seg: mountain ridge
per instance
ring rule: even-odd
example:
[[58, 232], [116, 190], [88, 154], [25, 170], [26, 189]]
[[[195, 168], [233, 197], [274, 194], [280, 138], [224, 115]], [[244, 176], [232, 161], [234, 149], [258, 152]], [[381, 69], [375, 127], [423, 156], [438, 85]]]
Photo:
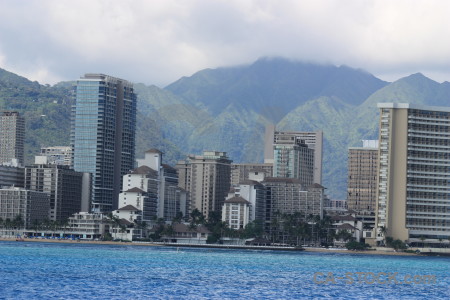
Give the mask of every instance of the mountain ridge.
[[[198, 154], [205, 150], [215, 150], [226, 151], [231, 159], [237, 162], [263, 162], [264, 128], [268, 123], [275, 123], [278, 129], [297, 131], [324, 130], [324, 140], [323, 183], [332, 199], [346, 199], [346, 164], [348, 147], [361, 146], [361, 139], [376, 139], [378, 134], [378, 109], [375, 105], [380, 102], [408, 102], [416, 104], [443, 106], [448, 105], [450, 97], [450, 82], [438, 83], [419, 73], [413, 74], [390, 83], [381, 80], [366, 71], [343, 66], [317, 65], [280, 59], [262, 59], [252, 64], [233, 67], [202, 70], [189, 77], [184, 77], [163, 88], [137, 83], [134, 88], [138, 94], [138, 107], [136, 141], [136, 157], [142, 157], [145, 150], [156, 147], [164, 152], [165, 163], [173, 164], [189, 153]], [[32, 160], [32, 155], [37, 155], [40, 146], [69, 145], [70, 121], [70, 109], [74, 102], [74, 82], [62, 82], [53, 86], [41, 85], [0, 68], [0, 109], [13, 109], [24, 113], [26, 120], [26, 151], [29, 164]]]

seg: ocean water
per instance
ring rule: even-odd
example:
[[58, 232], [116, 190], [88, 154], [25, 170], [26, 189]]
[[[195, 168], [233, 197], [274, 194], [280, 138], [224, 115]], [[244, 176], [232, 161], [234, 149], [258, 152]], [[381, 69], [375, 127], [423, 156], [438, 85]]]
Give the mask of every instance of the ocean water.
[[[450, 257], [396, 256], [293, 252], [250, 250], [206, 249], [138, 246], [46, 243], [25, 242], [0, 242], [0, 299], [431, 299], [450, 299]], [[425, 275], [435, 276], [427, 281]], [[376, 280], [371, 273], [378, 276]]]

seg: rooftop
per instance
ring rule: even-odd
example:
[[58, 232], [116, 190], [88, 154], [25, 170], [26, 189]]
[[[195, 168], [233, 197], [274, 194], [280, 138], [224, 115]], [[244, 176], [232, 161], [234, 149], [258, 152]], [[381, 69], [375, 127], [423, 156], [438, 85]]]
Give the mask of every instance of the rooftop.
[[224, 203], [233, 203], [246, 204], [250, 204], [250, 202], [239, 196], [235, 196], [231, 198], [224, 201]]

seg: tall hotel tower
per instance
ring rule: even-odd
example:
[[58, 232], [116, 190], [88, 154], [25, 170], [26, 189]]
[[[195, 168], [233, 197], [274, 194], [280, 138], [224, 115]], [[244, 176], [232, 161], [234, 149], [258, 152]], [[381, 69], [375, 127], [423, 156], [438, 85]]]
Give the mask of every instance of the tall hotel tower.
[[190, 193], [191, 206], [189, 210], [189, 214], [194, 209], [198, 209], [207, 219], [211, 211], [221, 212], [224, 201], [230, 189], [231, 160], [227, 157], [226, 152], [210, 151], [204, 151], [202, 155], [188, 155], [184, 161], [179, 161], [176, 166], [179, 177], [178, 186]]
[[312, 132], [282, 131], [277, 131], [274, 125], [267, 125], [265, 135], [264, 163], [274, 163], [273, 176], [277, 177], [300, 178], [304, 184], [309, 185], [313, 183], [322, 183], [323, 131]]
[[24, 164], [24, 155], [25, 123], [23, 118], [18, 112], [14, 111], [4, 111], [0, 113], [0, 164], [12, 164], [15, 158], [19, 164]]
[[384, 235], [412, 243], [438, 243], [438, 239], [447, 239], [450, 235], [450, 107], [425, 107], [401, 103], [382, 103], [377, 105], [380, 109], [380, 135], [376, 216], [376, 241], [381, 241], [385, 230], [387, 231]]
[[75, 171], [91, 173], [91, 212], [108, 212], [117, 208], [118, 195], [122, 186], [122, 176], [134, 168], [135, 150], [136, 103], [136, 97], [132, 83], [124, 80], [101, 74], [87, 74], [77, 81], [76, 104], [73, 112], [74, 116], [72, 129], [73, 167]]
[[348, 169], [347, 192], [347, 202], [348, 208], [355, 211], [359, 214], [370, 215], [375, 212], [376, 200], [377, 184], [378, 150], [378, 140], [363, 140], [363, 147], [351, 147], [348, 151]]

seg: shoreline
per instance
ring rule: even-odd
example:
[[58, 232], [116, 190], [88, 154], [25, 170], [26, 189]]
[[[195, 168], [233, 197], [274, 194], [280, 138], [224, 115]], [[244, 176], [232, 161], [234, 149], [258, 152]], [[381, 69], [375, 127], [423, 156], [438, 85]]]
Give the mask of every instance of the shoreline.
[[[282, 248], [267, 246], [252, 247], [229, 245], [187, 244], [163, 244], [147, 242], [125, 242], [103, 241], [77, 240], [64, 240], [42, 239], [30, 239], [26, 238], [22, 242], [52, 243], [79, 244], [104, 245], [131, 246], [137, 246], [160, 247], [162, 246], [184, 248], [182, 247], [193, 248], [208, 248], [231, 249], [254, 250], [273, 250], [298, 252], [321, 253], [357, 254], [374, 255], [403, 256], [429, 256], [428, 254], [420, 253], [419, 254], [413, 253], [399, 252], [389, 251], [369, 250], [357, 251], [341, 249], [311, 248], [304, 248], [300, 249], [290, 248]], [[0, 237], [0, 242], [2, 241], [15, 242], [17, 238], [12, 238]], [[19, 243], [22, 241], [17, 241]]]

